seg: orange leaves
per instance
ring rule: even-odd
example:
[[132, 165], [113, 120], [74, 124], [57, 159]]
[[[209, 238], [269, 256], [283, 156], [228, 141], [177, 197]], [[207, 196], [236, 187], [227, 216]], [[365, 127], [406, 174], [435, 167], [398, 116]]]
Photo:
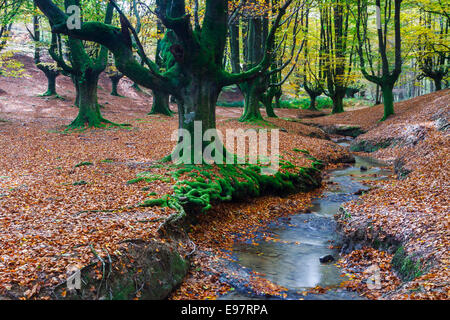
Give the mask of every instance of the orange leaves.
[[[373, 130], [357, 138], [375, 143], [389, 139], [395, 141], [397, 145], [376, 151], [375, 156], [386, 160], [401, 159], [402, 165], [397, 164], [397, 171], [403, 167], [411, 171], [404, 180], [390, 180], [377, 182], [377, 189], [363, 195], [359, 200], [344, 204], [345, 208], [351, 215], [352, 219], [342, 224], [344, 230], [348, 235], [363, 229], [367, 238], [382, 241], [387, 237], [401, 241], [409, 255], [416, 254], [429, 269], [424, 275], [397, 289], [397, 279], [392, 273], [385, 273], [385, 283], [382, 290], [384, 298], [405, 299], [448, 299], [449, 261], [450, 236], [449, 231], [449, 197], [448, 190], [449, 182], [448, 169], [450, 143], [446, 132], [439, 131], [434, 128], [433, 119], [448, 113], [449, 90], [419, 97], [396, 104], [397, 115], [382, 123], [367, 123], [367, 127], [374, 126]], [[359, 261], [372, 261], [378, 264], [384, 273], [392, 263], [379, 252], [375, 254], [365, 250], [366, 258], [358, 251], [347, 257], [344, 264], [348, 269]], [[356, 280], [349, 283], [347, 287], [367, 293], [371, 298], [380, 298], [380, 295], [365, 291], [360, 274], [356, 273]], [[369, 111], [362, 110], [355, 112], [365, 116], [370, 119]], [[427, 128], [418, 131], [413, 128]]]
[[[349, 290], [356, 291], [371, 299], [379, 299], [388, 294], [396, 290], [401, 283], [400, 279], [394, 274], [391, 268], [390, 263], [392, 256], [383, 251], [378, 251], [372, 248], [364, 247], [363, 249], [354, 251], [342, 258], [344, 259], [338, 263], [348, 272], [347, 276], [349, 280], [343, 282], [340, 286]], [[368, 272], [369, 268], [374, 266], [379, 269], [381, 288], [373, 288], [369, 285], [367, 283], [372, 275], [372, 273]]]

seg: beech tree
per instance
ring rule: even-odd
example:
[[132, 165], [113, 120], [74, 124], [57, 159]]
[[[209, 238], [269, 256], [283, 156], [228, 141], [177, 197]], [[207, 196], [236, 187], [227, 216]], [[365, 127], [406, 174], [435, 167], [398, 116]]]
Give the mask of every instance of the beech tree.
[[344, 111], [343, 101], [348, 87], [352, 80], [351, 73], [352, 68], [353, 48], [349, 40], [349, 21], [350, 17], [349, 10], [349, 0], [322, 0], [320, 7], [321, 27], [321, 37], [323, 37], [324, 61], [324, 65], [326, 80], [326, 86], [324, 93], [332, 99], [333, 103], [332, 113], [340, 113]]
[[432, 79], [435, 85], [435, 90], [437, 91], [442, 89], [442, 82], [448, 74], [450, 62], [450, 49], [447, 45], [448, 39], [448, 33], [450, 25], [450, 19], [443, 14], [437, 14], [424, 11], [420, 17], [420, 30], [418, 42], [416, 50], [416, 56], [420, 72], [418, 79], [428, 78]]
[[112, 88], [112, 90], [110, 94], [113, 96], [121, 97], [121, 96], [118, 92], [118, 87], [120, 80], [125, 76], [120, 72], [118, 71], [116, 67], [112, 64], [111, 64], [107, 66], [106, 71], [105, 71], [107, 75], [111, 82]]
[[[176, 62], [173, 55], [170, 52], [170, 45], [176, 41], [176, 35], [172, 32], [167, 32], [166, 34], [164, 27], [158, 18], [157, 25], [157, 36], [158, 34], [157, 46], [155, 56], [155, 65], [159, 67], [159, 72], [163, 72], [173, 67]], [[169, 94], [166, 92], [154, 89], [152, 90], [153, 94], [153, 101], [151, 110], [148, 115], [157, 114], [161, 114], [169, 116], [173, 115], [169, 105]], [[165, 36], [161, 39], [162, 34]]]
[[[86, 126], [93, 127], [101, 127], [107, 124], [116, 125], [110, 121], [103, 118], [100, 111], [97, 96], [97, 91], [99, 76], [107, 68], [108, 54], [108, 49], [103, 45], [99, 50], [94, 49], [97, 53], [88, 51], [87, 45], [81, 40], [67, 33], [68, 38], [66, 43], [69, 51], [70, 62], [65, 62], [60, 44], [58, 47], [52, 46], [50, 52], [51, 56], [66, 73], [70, 75], [75, 86], [76, 90], [76, 97], [75, 106], [79, 108], [78, 116], [69, 126], [69, 128], [77, 128]], [[106, 7], [105, 23], [111, 23], [113, 14], [113, 8], [111, 4]], [[80, 6], [80, 0], [64, 0], [65, 9], [72, 5]], [[65, 15], [57, 6], [51, 3], [54, 8]], [[50, 18], [49, 22], [54, 28], [54, 22]]]
[[[37, 68], [43, 72], [47, 79], [47, 91], [41, 95], [44, 96], [58, 96], [56, 89], [56, 81], [57, 77], [61, 74], [61, 69], [57, 65], [56, 61], [49, 61], [50, 59], [45, 60], [42, 56], [42, 49], [46, 47], [46, 46], [43, 40], [43, 37], [40, 25], [40, 18], [37, 14], [33, 14], [33, 31], [27, 29], [30, 35], [34, 42], [35, 49], [34, 56], [34, 61]], [[54, 34], [52, 35], [51, 46], [53, 47], [57, 46], [57, 41], [58, 37]]]
[[[373, 46], [368, 35], [368, 20], [369, 14], [368, 10], [369, 0], [357, 0], [357, 9], [356, 24], [358, 43], [358, 53], [360, 60], [360, 68], [362, 73], [367, 80], [380, 86], [382, 93], [384, 108], [384, 115], [381, 121], [387, 119], [390, 115], [394, 114], [394, 104], [393, 89], [402, 69], [401, 42], [401, 30], [400, 13], [402, 0], [385, 0], [382, 11], [381, 0], [375, 0], [375, 6], [377, 18], [377, 33], [379, 58], [381, 61], [381, 76], [376, 75], [374, 59], [378, 58], [372, 52]], [[393, 68], [389, 65], [388, 50], [387, 48], [388, 44], [389, 23], [392, 16], [392, 1], [394, 5], [394, 53], [395, 59]], [[385, 19], [382, 23], [382, 15]]]
[[[236, 84], [246, 81], [258, 75], [269, 67], [271, 62], [273, 38], [281, 20], [292, 0], [288, 0], [279, 10], [266, 40], [266, 48], [265, 53], [260, 62], [252, 68], [244, 72], [236, 73], [227, 72], [223, 67], [224, 53], [227, 38], [228, 0], [206, 0], [204, 16], [201, 26], [196, 23], [194, 29], [189, 15], [186, 15], [185, 0], [159, 0], [157, 14], [159, 18], [173, 37], [168, 38], [167, 46], [175, 61], [174, 65], [167, 70], [161, 71], [154, 61], [146, 56], [133, 28], [127, 19], [121, 14], [121, 28], [98, 22], [84, 22], [80, 29], [69, 30], [67, 26], [68, 16], [50, 0], [35, 0], [36, 4], [48, 18], [53, 27], [53, 32], [65, 34], [75, 38], [96, 42], [108, 48], [114, 55], [117, 68], [130, 79], [145, 87], [172, 95], [176, 98], [178, 104], [179, 122], [179, 129], [186, 129], [194, 138], [194, 122], [199, 121], [202, 126], [201, 130], [215, 129], [216, 123], [215, 112], [217, 100], [221, 90], [225, 86]], [[191, 139], [191, 154], [202, 159], [205, 145], [200, 148], [194, 145], [195, 139]], [[132, 34], [135, 39], [139, 54], [145, 65], [143, 66], [134, 58], [132, 43]], [[97, 122], [102, 120], [97, 114]], [[182, 135], [179, 140], [184, 140]]]
[[25, 0], [0, 0], [0, 51], [5, 48], [13, 23], [16, 17], [18, 17], [21, 12], [21, 8]]
[[[271, 56], [270, 67], [263, 72], [258, 76], [241, 83], [239, 87], [244, 96], [244, 110], [242, 115], [239, 120], [249, 122], [263, 119], [260, 112], [260, 102], [264, 105], [268, 117], [276, 117], [272, 104], [275, 97], [278, 106], [282, 92], [281, 87], [293, 71], [293, 67], [283, 78], [281, 72], [293, 61], [295, 50], [297, 47], [296, 39], [299, 29], [297, 23], [299, 19], [300, 6], [295, 6], [293, 12], [284, 23], [285, 34], [277, 35], [272, 39], [274, 43], [268, 44], [275, 49]], [[263, 8], [258, 8], [257, 2], [253, 1], [246, 10], [251, 12], [245, 12], [243, 17], [230, 24], [230, 38], [231, 64], [233, 72], [240, 72], [251, 68], [258, 64], [264, 55], [269, 27], [269, 15], [270, 7], [268, 2], [263, 2]], [[243, 68], [241, 64], [239, 41], [239, 23], [245, 26], [245, 34], [243, 50]], [[286, 51], [289, 51], [290, 55], [286, 62], [282, 59], [286, 56]], [[292, 31], [292, 36], [289, 40], [286, 32], [287, 30]], [[292, 41], [290, 44], [290, 50], [286, 50], [288, 40]], [[273, 1], [271, 5], [276, 7], [277, 1]], [[301, 7], [303, 10], [303, 3]]]
[[310, 99], [310, 104], [308, 108], [310, 110], [317, 111], [316, 103], [316, 99], [325, 92], [325, 84], [326, 82], [324, 62], [325, 51], [324, 44], [325, 37], [324, 36], [324, 29], [319, 26], [318, 31], [319, 36], [315, 37], [314, 25], [310, 25], [309, 8], [308, 8], [304, 23], [305, 41], [305, 48], [298, 69], [297, 79], [308, 95]]

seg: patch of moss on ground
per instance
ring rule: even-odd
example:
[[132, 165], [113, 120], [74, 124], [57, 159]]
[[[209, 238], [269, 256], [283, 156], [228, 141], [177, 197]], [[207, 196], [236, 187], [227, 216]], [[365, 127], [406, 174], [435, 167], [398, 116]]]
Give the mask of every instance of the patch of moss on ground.
[[[320, 171], [324, 166], [322, 162], [310, 156], [313, 161], [311, 167], [297, 167], [289, 161], [281, 159], [280, 164], [281, 170], [270, 175], [262, 173], [264, 167], [257, 165], [244, 165], [240, 164], [228, 165], [181, 165], [171, 174], [176, 181], [184, 174], [195, 179], [178, 181], [173, 187], [174, 195], [165, 195], [158, 199], [148, 199], [139, 205], [144, 206], [168, 206], [176, 209], [194, 208], [198, 211], [204, 212], [210, 209], [214, 203], [243, 200], [268, 194], [281, 196], [302, 191], [307, 191], [319, 187], [321, 183]], [[142, 176], [135, 179], [141, 181]]]
[[103, 159], [105, 160], [101, 160], [100, 162], [105, 163], [112, 163], [115, 161], [112, 159]]
[[155, 181], [169, 182], [171, 181], [170, 177], [157, 174], [153, 174], [148, 172], [145, 172], [137, 174], [137, 178], [127, 181], [127, 184], [134, 184], [143, 181], [150, 182], [148, 183]]
[[84, 161], [85, 162], [81, 162], [75, 165], [75, 168], [85, 166], [90, 166], [94, 164], [92, 162]]
[[71, 184], [74, 186], [84, 185], [88, 184], [86, 181], [82, 180], [78, 181], [75, 182]]
[[395, 270], [396, 270], [403, 281], [410, 281], [422, 275], [423, 273], [423, 269], [420, 260], [416, 257], [407, 254], [404, 247], [402, 246], [397, 249], [397, 250], [392, 259], [391, 263]]

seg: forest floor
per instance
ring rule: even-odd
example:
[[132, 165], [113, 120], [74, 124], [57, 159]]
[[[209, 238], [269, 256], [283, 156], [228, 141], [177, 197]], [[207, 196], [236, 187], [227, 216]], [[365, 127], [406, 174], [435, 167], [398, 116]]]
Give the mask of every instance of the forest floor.
[[[98, 259], [92, 250], [114, 254], [130, 239], [146, 240], [157, 237], [156, 232], [163, 219], [174, 213], [174, 209], [157, 207], [145, 208], [136, 206], [149, 197], [150, 191], [157, 196], [173, 193], [172, 186], [176, 181], [170, 175], [170, 169], [154, 164], [171, 152], [177, 141], [171, 141], [171, 134], [177, 129], [178, 117], [148, 116], [151, 106], [151, 96], [132, 90], [130, 81], [121, 81], [119, 92], [127, 97], [114, 97], [109, 94], [111, 88], [108, 78], [102, 78], [99, 84], [99, 99], [104, 117], [114, 122], [132, 124], [130, 128], [91, 129], [69, 132], [64, 129], [77, 115], [77, 109], [72, 106], [75, 93], [72, 82], [66, 77], [57, 78], [57, 91], [64, 100], [38, 96], [46, 90], [46, 80], [29, 56], [19, 55], [18, 59], [24, 64], [28, 78], [0, 78], [0, 151], [0, 295], [10, 292], [13, 297], [33, 298], [44, 288], [58, 284], [66, 278], [66, 265], [84, 266]], [[267, 123], [252, 125], [239, 123], [240, 109], [217, 108], [217, 127], [224, 132], [231, 128], [284, 128], [280, 133], [280, 151], [297, 165], [308, 166], [312, 161], [293, 152], [294, 148], [309, 150], [314, 157], [330, 162], [338, 163], [342, 157], [349, 157], [349, 152], [329, 140], [317, 138], [327, 136], [319, 129], [282, 119]], [[145, 171], [159, 177], [149, 185], [144, 182], [126, 183]], [[295, 196], [289, 206], [300, 209], [310, 201], [311, 195], [300, 194]], [[253, 200], [261, 207], [265, 207], [269, 201], [275, 205], [280, 200], [276, 198]], [[278, 110], [281, 117], [294, 118], [296, 110]], [[240, 222], [248, 226], [255, 221]]]
[[[122, 80], [118, 92], [126, 97], [110, 97], [110, 83], [106, 77], [99, 82], [99, 99], [104, 117], [114, 122], [131, 124], [130, 128], [92, 129], [70, 132], [63, 129], [77, 116], [77, 109], [72, 106], [75, 92], [70, 79], [61, 76], [57, 81], [57, 90], [64, 100], [37, 96], [46, 90], [46, 79], [28, 56], [19, 56], [29, 77], [20, 79], [0, 78], [0, 296], [20, 287], [22, 291], [16, 298], [35, 298], [43, 288], [56, 285], [65, 279], [67, 264], [84, 266], [98, 259], [92, 249], [113, 255], [130, 239], [154, 240], [162, 219], [166, 218], [175, 210], [161, 207], [143, 208], [138, 206], [152, 191], [157, 195], [170, 194], [175, 182], [168, 168], [154, 165], [157, 161], [171, 152], [176, 142], [171, 140], [171, 133], [177, 129], [177, 117], [149, 116], [152, 96], [130, 89], [131, 81]], [[309, 123], [358, 125], [368, 132], [357, 139], [374, 140], [389, 137], [402, 137], [406, 142], [411, 135], [403, 135], [406, 129], [421, 137], [413, 144], [406, 143], [378, 151], [370, 156], [392, 161], [403, 155], [404, 167], [412, 172], [403, 180], [394, 179], [378, 184], [376, 189], [362, 196], [362, 202], [345, 204], [353, 219], [345, 225], [350, 231], [370, 219], [387, 233], [400, 236], [408, 253], [419, 252], [426, 261], [433, 260], [426, 274], [404, 285], [390, 269], [390, 255], [373, 249], [363, 248], [343, 258], [343, 267], [354, 273], [353, 280], [345, 284], [351, 290], [357, 290], [370, 298], [449, 298], [448, 278], [448, 132], [435, 129], [435, 124], [445, 116], [432, 117], [440, 110], [448, 112], [449, 90], [395, 105], [397, 115], [383, 123], [377, 123], [383, 108], [377, 106], [314, 119], [298, 119], [299, 111], [294, 109], [275, 109], [280, 118], [257, 124], [243, 124], [237, 122], [242, 110], [238, 108], [217, 108], [217, 127], [221, 130], [241, 128], [280, 128], [280, 152], [298, 166], [308, 166], [312, 161], [291, 151], [295, 148], [308, 150], [313, 156], [326, 162], [330, 170], [351, 158], [349, 150], [329, 140], [327, 133]], [[250, 239], [254, 232], [278, 217], [300, 212], [306, 209], [321, 190], [284, 197], [265, 196], [242, 203], [222, 203], [215, 206], [191, 228], [189, 236], [203, 252], [210, 252], [214, 255], [197, 254], [193, 259], [193, 266], [184, 283], [170, 298], [175, 299], [212, 299], [231, 288], [219, 281], [213, 260], [232, 247], [236, 233], [245, 233]], [[364, 275], [361, 271], [369, 257], [385, 265], [386, 279], [380, 292], [371, 292], [363, 285]], [[256, 275], [253, 284], [266, 294], [282, 294], [282, 289]], [[144, 170], [162, 178], [151, 182], [127, 183]]]

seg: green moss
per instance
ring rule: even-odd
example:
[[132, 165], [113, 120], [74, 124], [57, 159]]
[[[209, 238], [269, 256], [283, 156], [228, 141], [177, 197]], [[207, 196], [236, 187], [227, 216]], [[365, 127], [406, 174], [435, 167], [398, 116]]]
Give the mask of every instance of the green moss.
[[88, 184], [86, 181], [82, 180], [78, 181], [77, 181], [72, 184], [74, 186], [84, 185]]
[[423, 274], [423, 270], [419, 259], [416, 258], [407, 254], [403, 246], [400, 246], [397, 250], [392, 259], [391, 263], [401, 277], [403, 281], [410, 281]]
[[166, 182], [171, 182], [170, 177], [165, 176], [157, 174], [153, 174], [149, 172], [145, 172], [137, 174], [137, 178], [132, 179], [128, 181], [127, 180], [127, 184], [133, 184], [138, 183], [142, 181], [151, 182], [159, 180], [159, 181]]
[[100, 162], [105, 163], [112, 163], [115, 161], [112, 159], [103, 159], [105, 160], [101, 160]]
[[[203, 212], [209, 210], [214, 203], [232, 201], [237, 201], [268, 194], [272, 194], [281, 196], [296, 192], [309, 190], [320, 186], [320, 171], [323, 167], [323, 163], [315, 158], [311, 167], [297, 167], [289, 161], [282, 160], [282, 171], [276, 172], [272, 175], [266, 175], [261, 173], [263, 167], [259, 165], [218, 165], [214, 166], [208, 165], [181, 165], [172, 174], [175, 180], [179, 180], [180, 175], [185, 174], [196, 178], [192, 180], [177, 181], [173, 187], [174, 192], [172, 196], [166, 195], [159, 199], [148, 199], [139, 205], [144, 206], [167, 206], [178, 209], [183, 208], [196, 208]], [[139, 177], [133, 180], [142, 181], [143, 177]]]
[[168, 206], [167, 202], [167, 198], [161, 198], [159, 199], [148, 199], [143, 202], [144, 203], [139, 204], [139, 206], [144, 207], [150, 207], [157, 206], [166, 207]]
[[81, 162], [75, 165], [75, 168], [83, 166], [90, 166], [94, 164], [92, 162], [84, 161], [85, 162]]
[[127, 181], [127, 184], [133, 184], [146, 180], [142, 177], [137, 177], [139, 178], [130, 179], [132, 180]]
[[293, 151], [298, 152], [300, 152], [308, 155], [310, 154], [308, 150], [295, 148], [294, 147]]

